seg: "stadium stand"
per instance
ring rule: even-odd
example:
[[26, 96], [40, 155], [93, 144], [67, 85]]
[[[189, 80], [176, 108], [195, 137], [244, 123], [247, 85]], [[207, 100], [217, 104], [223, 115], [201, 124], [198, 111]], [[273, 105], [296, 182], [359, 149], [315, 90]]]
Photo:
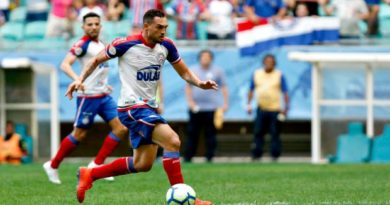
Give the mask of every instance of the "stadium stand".
[[364, 134], [363, 129], [363, 123], [353, 122], [348, 125], [348, 133], [340, 135], [337, 140], [337, 148], [335, 156], [329, 156], [329, 162], [334, 163], [358, 163], [367, 162], [369, 159], [371, 140]]

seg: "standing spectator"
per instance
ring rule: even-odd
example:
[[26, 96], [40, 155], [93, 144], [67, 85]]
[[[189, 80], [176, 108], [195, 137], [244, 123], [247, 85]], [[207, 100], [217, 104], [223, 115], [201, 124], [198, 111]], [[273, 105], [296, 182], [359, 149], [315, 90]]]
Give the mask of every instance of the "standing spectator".
[[246, 2], [246, 6], [244, 7], [245, 13], [248, 19], [254, 23], [258, 23], [261, 17], [262, 18], [268, 18], [281, 19], [285, 17], [287, 13], [287, 10], [283, 0], [247, 0]]
[[26, 154], [25, 147], [21, 139], [20, 135], [15, 133], [14, 124], [12, 121], [7, 121], [6, 124], [6, 132], [4, 137], [0, 136], [0, 164], [11, 163], [9, 164], [14, 164], [16, 165], [21, 163], [21, 161], [22, 157]]
[[332, 1], [331, 5], [327, 5], [327, 0], [320, 0], [320, 3], [327, 16], [328, 15], [333, 15], [337, 16], [340, 20], [340, 36], [343, 38], [359, 38], [361, 32], [358, 24], [360, 20], [366, 20], [368, 17], [368, 11], [366, 3], [362, 0], [336, 0]]
[[369, 15], [367, 21], [368, 26], [367, 35], [370, 36], [374, 36], [378, 34], [379, 27], [379, 23], [378, 16], [380, 8], [380, 0], [365, 0], [365, 1], [368, 6], [369, 11]]
[[177, 30], [176, 37], [177, 39], [194, 40], [198, 39], [197, 26], [198, 21], [204, 19], [204, 15], [200, 15], [207, 10], [202, 0], [174, 0], [171, 4], [171, 6], [167, 8], [167, 14], [174, 17], [177, 22]]
[[143, 16], [145, 12], [151, 9], [156, 9], [163, 10], [163, 6], [160, 0], [129, 0], [130, 4], [130, 13], [132, 16], [132, 28], [131, 32], [134, 34], [138, 34], [142, 31], [143, 25]]
[[[201, 129], [204, 128], [204, 133], [207, 150], [206, 153], [206, 161], [211, 162], [214, 156], [217, 145], [217, 141], [216, 136], [217, 132], [214, 123], [214, 118], [216, 110], [221, 107], [221, 100], [217, 92], [213, 90], [203, 90], [191, 85], [187, 84], [186, 89], [186, 96], [189, 107], [189, 117], [188, 138], [185, 150], [185, 161], [190, 162], [192, 158], [196, 153], [198, 142]], [[209, 50], [201, 50], [198, 56], [199, 64], [191, 69], [201, 80], [214, 80], [219, 86], [220, 84], [223, 97], [223, 103], [222, 107], [223, 111], [227, 111], [228, 107], [228, 89], [226, 84], [225, 75], [222, 69], [212, 65], [213, 53]]]
[[48, 37], [69, 37], [70, 33], [72, 29], [72, 26], [68, 18], [70, 13], [71, 13], [72, 4], [72, 0], [51, 0], [51, 9], [48, 20], [46, 35]]
[[98, 5], [96, 0], [85, 0], [85, 6], [82, 8], [81, 9], [78, 18], [79, 21], [82, 22], [85, 15], [89, 13], [95, 13], [100, 16], [100, 17], [103, 21], [105, 18], [105, 16], [102, 8]]
[[232, 0], [230, 1], [233, 7], [233, 12], [236, 18], [237, 17], [243, 17], [244, 15], [244, 9], [245, 1], [243, 0]]
[[209, 24], [207, 30], [207, 37], [209, 40], [218, 39], [234, 39], [235, 30], [235, 26], [233, 22], [233, 7], [231, 3], [227, 0], [212, 0], [209, 5], [208, 7], [209, 15], [208, 19], [210, 23]]
[[[264, 67], [255, 71], [251, 79], [250, 88], [248, 99], [247, 111], [250, 115], [252, 112], [251, 101], [253, 97], [253, 93], [256, 92], [257, 106], [256, 118], [254, 128], [254, 140], [252, 154], [252, 158], [255, 160], [261, 159], [263, 153], [264, 137], [267, 132], [269, 132], [271, 136], [271, 149], [270, 149], [273, 160], [277, 160], [281, 153], [280, 127], [280, 123], [287, 114], [289, 106], [289, 99], [287, 91], [287, 83], [281, 71], [275, 69], [276, 61], [275, 56], [268, 54], [263, 59], [263, 63]], [[284, 101], [284, 108], [282, 111], [281, 100], [282, 94]]]
[[108, 0], [108, 5], [107, 12], [106, 16], [108, 21], [118, 21], [122, 20], [125, 9], [125, 4], [120, 0]]
[[5, 17], [2, 11], [0, 9], [0, 28], [4, 23], [5, 25]]
[[45, 21], [47, 20], [48, 12], [49, 5], [47, 0], [30, 0], [26, 2], [27, 9], [26, 20], [27, 22], [40, 21]]
[[6, 22], [7, 21], [9, 20], [10, 4], [10, 0], [1, 0], [0, 3], [0, 11], [2, 12]]

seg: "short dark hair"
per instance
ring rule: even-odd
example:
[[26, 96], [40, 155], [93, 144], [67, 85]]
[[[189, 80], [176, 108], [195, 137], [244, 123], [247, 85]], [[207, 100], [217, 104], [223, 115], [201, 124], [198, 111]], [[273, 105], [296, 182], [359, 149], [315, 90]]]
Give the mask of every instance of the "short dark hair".
[[6, 123], [6, 125], [10, 125], [14, 126], [14, 122], [11, 120], [7, 120]]
[[91, 12], [87, 13], [87, 14], [83, 16], [83, 23], [85, 23], [86, 19], [92, 17], [96, 17], [100, 19], [100, 16], [97, 14], [93, 12]]
[[159, 17], [161, 18], [165, 17], [165, 13], [163, 11], [156, 9], [151, 9], [146, 12], [145, 13], [143, 17], [143, 23], [148, 23], [152, 22], [155, 17]]
[[276, 64], [276, 59], [274, 55], [272, 54], [266, 54], [263, 58], [262, 62], [263, 60], [263, 64], [267, 58], [272, 58], [275, 64]]
[[211, 50], [207, 49], [205, 49], [201, 50], [198, 54], [198, 60], [200, 60], [200, 58], [204, 53], [208, 53], [213, 61], [214, 57], [214, 54]]

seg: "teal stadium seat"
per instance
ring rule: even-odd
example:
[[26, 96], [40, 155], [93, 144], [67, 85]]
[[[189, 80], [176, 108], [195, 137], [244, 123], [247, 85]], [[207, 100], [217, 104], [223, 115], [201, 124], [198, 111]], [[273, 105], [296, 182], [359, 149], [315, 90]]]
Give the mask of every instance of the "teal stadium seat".
[[173, 19], [168, 19], [168, 25], [169, 25], [167, 29], [167, 37], [173, 40], [176, 40], [177, 24], [177, 22]]
[[62, 49], [69, 49], [69, 48], [66, 41], [61, 37], [49, 37], [51, 38], [47, 38], [40, 40], [35, 40], [35, 39], [23, 41], [25, 42], [22, 44], [22, 48], [26, 50], [33, 50], [46, 51], [50, 51]]
[[386, 124], [388, 125], [385, 125], [384, 130], [382, 134], [374, 138], [372, 147], [371, 160], [369, 161], [374, 162], [390, 162], [390, 124]]
[[209, 23], [206, 21], [201, 21], [197, 23], [198, 32], [198, 36], [199, 40], [206, 41], [207, 39], [207, 28]]
[[3, 26], [1, 27], [0, 34], [1, 39], [11, 41], [18, 41], [22, 40], [23, 36], [23, 23], [9, 22]]
[[27, 11], [26, 7], [21, 6], [23, 7], [18, 7], [11, 11], [10, 13], [10, 17], [9, 21], [11, 22], [15, 22], [24, 23], [26, 19]]
[[334, 163], [359, 163], [366, 162], [369, 160], [371, 141], [363, 132], [363, 124], [361, 123], [353, 122], [348, 125], [348, 133], [340, 135], [337, 140], [337, 144], [336, 153], [334, 156], [329, 157], [329, 162]]
[[41, 40], [45, 38], [47, 23], [46, 21], [34, 21], [34, 22], [27, 23], [25, 27], [24, 38], [26, 40]]
[[22, 163], [26, 164], [28, 163], [32, 163], [33, 159], [33, 140], [31, 136], [28, 136], [27, 131], [27, 126], [24, 124], [15, 124], [15, 132], [19, 134], [26, 147], [27, 151], [27, 155], [22, 158]]
[[390, 5], [383, 3], [380, 5], [379, 18], [379, 25], [380, 31], [382, 36], [390, 36]]

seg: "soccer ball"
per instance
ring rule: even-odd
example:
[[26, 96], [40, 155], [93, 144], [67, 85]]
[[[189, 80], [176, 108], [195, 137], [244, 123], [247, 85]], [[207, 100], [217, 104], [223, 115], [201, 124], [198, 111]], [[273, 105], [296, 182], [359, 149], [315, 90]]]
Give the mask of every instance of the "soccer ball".
[[166, 199], [167, 205], [193, 205], [195, 204], [196, 194], [193, 188], [188, 185], [184, 184], [176, 184], [168, 189], [166, 196]]

